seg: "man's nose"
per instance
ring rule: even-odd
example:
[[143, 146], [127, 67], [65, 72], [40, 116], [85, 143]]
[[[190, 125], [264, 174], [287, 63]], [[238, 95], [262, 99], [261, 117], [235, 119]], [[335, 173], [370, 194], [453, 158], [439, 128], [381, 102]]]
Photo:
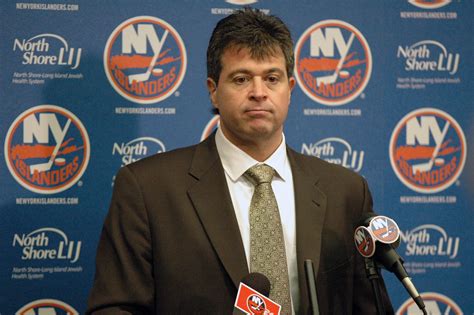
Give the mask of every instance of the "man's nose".
[[257, 101], [261, 101], [266, 99], [267, 95], [267, 88], [263, 79], [259, 77], [254, 77], [253, 81], [252, 82], [250, 94], [250, 98], [251, 98]]

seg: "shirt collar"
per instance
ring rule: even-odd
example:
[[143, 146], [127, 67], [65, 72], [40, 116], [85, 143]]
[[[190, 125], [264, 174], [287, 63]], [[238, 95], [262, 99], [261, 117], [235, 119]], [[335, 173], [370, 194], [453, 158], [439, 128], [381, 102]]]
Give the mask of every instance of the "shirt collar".
[[[218, 152], [225, 171], [231, 179], [235, 182], [251, 167], [257, 164], [263, 164], [253, 158], [236, 146], [227, 139], [220, 128], [217, 129], [215, 139]], [[282, 141], [276, 151], [266, 160], [263, 163], [268, 165], [275, 169], [278, 176], [285, 182], [290, 176], [290, 169], [286, 151], [285, 137], [283, 133]]]

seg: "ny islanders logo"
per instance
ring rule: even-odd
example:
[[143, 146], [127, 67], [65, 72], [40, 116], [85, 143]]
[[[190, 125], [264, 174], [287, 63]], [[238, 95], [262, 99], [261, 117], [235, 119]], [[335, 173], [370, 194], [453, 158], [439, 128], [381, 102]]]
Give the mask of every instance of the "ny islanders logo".
[[450, 3], [451, 3], [451, 0], [408, 0], [409, 3], [420, 8], [427, 9], [436, 9], [445, 6]]
[[219, 127], [220, 119], [220, 115], [215, 115], [207, 124], [202, 132], [200, 141], [202, 141], [206, 139], [209, 136]]
[[104, 66], [107, 77], [114, 89], [125, 98], [133, 102], [144, 104], [149, 104], [159, 102], [165, 99], [177, 90], [185, 75], [187, 60], [185, 46], [179, 34], [170, 24], [156, 17], [144, 16], [138, 16], [125, 21], [114, 30], [107, 41], [104, 53]]
[[258, 292], [252, 288], [241, 282], [238, 291], [234, 306], [236, 308], [240, 310], [245, 314], [252, 315], [276, 315], [280, 314], [281, 306], [275, 302]]
[[[427, 314], [433, 314], [456, 315], [460, 315], [464, 314], [462, 310], [457, 303], [447, 296], [439, 293], [433, 292], [426, 292], [419, 295], [423, 298], [426, 308]], [[409, 298], [403, 303], [397, 311], [395, 315], [405, 315], [420, 314], [420, 311], [418, 307], [415, 303], [413, 299]]]
[[257, 315], [261, 315], [265, 313], [266, 307], [264, 300], [258, 295], [255, 294], [248, 297], [247, 301], [247, 305], [252, 314]]
[[42, 194], [54, 194], [68, 189], [79, 180], [87, 167], [90, 154], [90, 147], [88, 134], [80, 120], [71, 112], [61, 107], [50, 105], [42, 105], [31, 108], [19, 115], [10, 127], [7, 133], [4, 150], [6, 163], [10, 172], [17, 182], [25, 188], [31, 191]]
[[398, 226], [394, 220], [385, 216], [377, 216], [372, 218], [369, 225], [369, 229], [375, 239], [380, 242], [387, 244], [391, 244], [395, 242], [399, 239], [400, 231]]
[[392, 134], [389, 151], [392, 168], [402, 183], [412, 190], [422, 193], [436, 193], [446, 189], [452, 185], [460, 175], [464, 166], [466, 158], [466, 143], [465, 136], [460, 126], [449, 114], [434, 108], [421, 108], [409, 113], [399, 121]]
[[358, 226], [354, 233], [354, 239], [356, 247], [360, 254], [364, 257], [365, 257], [369, 258], [373, 256], [375, 252], [375, 241], [370, 231], [367, 227], [363, 226]]
[[303, 34], [298, 41], [295, 48], [295, 74], [298, 84], [307, 96], [319, 103], [330, 106], [336, 106], [345, 104], [353, 100], [362, 93], [370, 78], [372, 66], [372, 59], [371, 52], [366, 40], [357, 28], [347, 23], [337, 20], [325, 20], [309, 27]]
[[256, 0], [226, 0], [227, 3], [238, 5], [248, 5], [253, 4], [259, 2]]
[[41, 300], [36, 300], [25, 305], [14, 314], [17, 315], [36, 315], [34, 314], [43, 315], [54, 315], [59, 314], [76, 315], [80, 314], [73, 307], [62, 301], [54, 299], [39, 299]]

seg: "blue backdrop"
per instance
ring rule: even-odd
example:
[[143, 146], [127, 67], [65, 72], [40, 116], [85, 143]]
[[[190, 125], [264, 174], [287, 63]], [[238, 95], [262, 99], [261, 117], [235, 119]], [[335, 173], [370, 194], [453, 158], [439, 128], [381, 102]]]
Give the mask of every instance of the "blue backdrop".
[[[285, 130], [287, 142], [297, 151], [343, 165], [361, 174], [368, 180], [374, 199], [375, 210], [396, 220], [402, 231], [399, 252], [432, 314], [470, 314], [474, 312], [472, 276], [473, 253], [473, 173], [469, 150], [474, 134], [474, 116], [472, 108], [472, 53], [473, 9], [471, 1], [435, 0], [290, 2], [282, 0], [132, 1], [64, 1], [59, 2], [5, 2], [0, 3], [0, 86], [2, 105], [0, 115], [0, 138], [3, 142], [0, 199], [0, 314], [48, 314], [83, 313], [93, 277], [96, 246], [111, 194], [115, 174], [121, 166], [150, 155], [199, 142], [217, 126], [218, 119], [212, 115], [206, 87], [205, 54], [210, 33], [218, 20], [247, 3], [281, 17], [290, 26], [295, 44], [297, 81]], [[384, 274], [397, 314], [417, 314], [416, 308], [393, 275]]]

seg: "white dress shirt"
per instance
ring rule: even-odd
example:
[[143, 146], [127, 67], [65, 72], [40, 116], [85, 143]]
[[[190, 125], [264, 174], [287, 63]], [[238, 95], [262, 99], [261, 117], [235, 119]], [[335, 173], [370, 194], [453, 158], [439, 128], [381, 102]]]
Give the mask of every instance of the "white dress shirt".
[[[263, 163], [268, 165], [275, 169], [276, 175], [272, 181], [272, 186], [277, 202], [280, 214], [284, 237], [293, 307], [293, 313], [298, 309], [299, 295], [297, 262], [296, 255], [295, 199], [292, 172], [288, 159], [286, 149], [284, 134], [282, 142], [275, 152]], [[242, 239], [248, 265], [250, 267], [250, 234], [249, 211], [251, 199], [254, 191], [254, 185], [242, 175], [251, 167], [257, 164], [262, 164], [251, 157], [228, 140], [220, 128], [217, 131], [215, 139], [217, 148], [225, 173], [226, 178]]]

